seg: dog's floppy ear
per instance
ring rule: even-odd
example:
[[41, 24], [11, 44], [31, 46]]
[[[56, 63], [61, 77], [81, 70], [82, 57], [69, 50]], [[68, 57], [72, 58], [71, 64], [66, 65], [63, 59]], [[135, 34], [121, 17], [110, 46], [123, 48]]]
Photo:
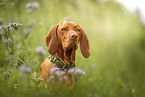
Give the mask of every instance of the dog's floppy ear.
[[89, 47], [89, 42], [87, 37], [82, 28], [82, 33], [80, 42], [80, 46], [82, 54], [85, 58], [88, 58], [90, 56]]
[[57, 52], [58, 44], [57, 35], [57, 31], [58, 25], [54, 25], [50, 30], [46, 36], [45, 41], [45, 43], [48, 47], [48, 52], [52, 55], [53, 55]]

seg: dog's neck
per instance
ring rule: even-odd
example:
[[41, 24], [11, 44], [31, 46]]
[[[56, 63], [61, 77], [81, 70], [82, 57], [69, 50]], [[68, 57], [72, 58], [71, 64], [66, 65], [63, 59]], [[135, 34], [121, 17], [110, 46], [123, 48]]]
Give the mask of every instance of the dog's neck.
[[[59, 47], [58, 48], [57, 53], [55, 54], [57, 58], [59, 58], [62, 62], [63, 60], [66, 64], [70, 65], [74, 65], [75, 63], [75, 55], [76, 49], [74, 47], [69, 50], [65, 50], [61, 47], [63, 46]], [[70, 51], [71, 53], [69, 56]]]

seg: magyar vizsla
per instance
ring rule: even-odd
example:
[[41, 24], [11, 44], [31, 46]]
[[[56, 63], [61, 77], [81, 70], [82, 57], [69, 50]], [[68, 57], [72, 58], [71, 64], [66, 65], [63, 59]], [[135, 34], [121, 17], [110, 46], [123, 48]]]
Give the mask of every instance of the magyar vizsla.
[[39, 72], [41, 73], [41, 76], [40, 76], [43, 80], [42, 84], [46, 83], [50, 75], [50, 71], [53, 67], [57, 67], [66, 72], [67, 76], [68, 83], [72, 85], [74, 82], [73, 83], [72, 78], [67, 72], [70, 68], [74, 68], [75, 66], [75, 54], [76, 50], [78, 47], [79, 42], [80, 42], [80, 46], [82, 54], [85, 58], [88, 58], [90, 56], [89, 49], [89, 43], [86, 35], [83, 30], [77, 23], [68, 21], [64, 21], [60, 23], [53, 26], [50, 30], [46, 36], [45, 41], [45, 42], [48, 47], [48, 51], [51, 55], [50, 54], [49, 58], [46, 58], [39, 68]]

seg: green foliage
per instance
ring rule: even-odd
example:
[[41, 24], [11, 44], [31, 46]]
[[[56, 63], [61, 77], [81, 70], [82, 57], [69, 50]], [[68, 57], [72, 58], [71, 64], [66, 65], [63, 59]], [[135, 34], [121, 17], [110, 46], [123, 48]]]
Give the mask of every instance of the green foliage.
[[[124, 7], [113, 0], [0, 0], [0, 56], [0, 97], [43, 97], [49, 96], [52, 97], [70, 97], [68, 96], [77, 97], [144, 97], [145, 95], [144, 91], [145, 87], [145, 77], [144, 79], [145, 72], [144, 68], [145, 60], [144, 61], [145, 53], [145, 35], [144, 26], [140, 19], [138, 12], [133, 14], [127, 11]], [[83, 28], [87, 35], [89, 40], [90, 46], [90, 50], [91, 56], [87, 59], [83, 58], [81, 54], [80, 49], [78, 47], [76, 58], [76, 63], [77, 67], [81, 68], [87, 73], [77, 83], [76, 89], [73, 93], [65, 87], [59, 90], [50, 89], [36, 85], [35, 87], [31, 86], [33, 73], [38, 71], [40, 65], [43, 61], [49, 54], [43, 51], [47, 52], [47, 48], [44, 43], [45, 37], [48, 31], [53, 25], [64, 20], [70, 20], [78, 23]], [[9, 30], [4, 27], [11, 23], [19, 23], [23, 25], [18, 29], [13, 27], [16, 25], [10, 26]], [[34, 4], [26, 5], [31, 2], [36, 3]], [[37, 84], [36, 80], [32, 81]], [[36, 74], [37, 78], [38, 78], [39, 74]], [[10, 31], [10, 27], [12, 30]]]

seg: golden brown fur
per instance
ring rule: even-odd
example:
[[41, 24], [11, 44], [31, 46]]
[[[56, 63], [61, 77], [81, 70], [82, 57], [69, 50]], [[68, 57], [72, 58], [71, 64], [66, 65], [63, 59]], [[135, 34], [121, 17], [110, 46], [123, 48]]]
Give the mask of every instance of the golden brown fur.
[[[89, 43], [86, 35], [81, 27], [77, 24], [73, 22], [65, 21], [63, 22], [62, 22], [53, 26], [50, 30], [46, 36], [45, 41], [45, 42], [48, 47], [48, 52], [52, 55], [56, 55], [60, 60], [65, 62], [66, 64], [71, 65], [75, 64], [75, 54], [76, 50], [78, 47], [79, 42], [80, 42], [80, 46], [82, 54], [85, 58], [89, 57], [90, 56], [89, 49]], [[39, 72], [41, 73], [41, 78], [43, 78], [43, 84], [45, 83], [50, 75], [50, 69], [56, 66], [52, 63], [50, 61], [48, 58], [46, 58], [39, 68]], [[73, 80], [72, 82], [72, 77], [67, 73], [68, 84], [69, 83], [74, 84]]]

